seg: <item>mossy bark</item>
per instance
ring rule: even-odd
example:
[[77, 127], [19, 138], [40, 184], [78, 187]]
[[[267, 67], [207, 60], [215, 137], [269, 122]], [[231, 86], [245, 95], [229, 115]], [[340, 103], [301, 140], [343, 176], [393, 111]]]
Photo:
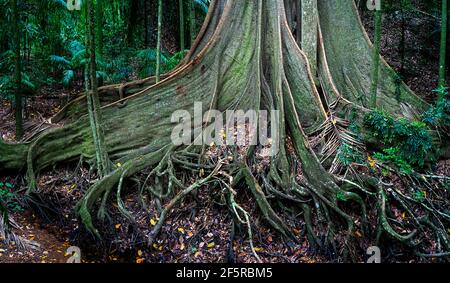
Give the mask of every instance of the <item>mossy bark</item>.
[[442, 0], [441, 34], [440, 48], [440, 52], [439, 79], [439, 86], [443, 88], [446, 84], [445, 80], [446, 76], [446, 55], [447, 45], [448, 37], [447, 39], [448, 27], [448, 1], [446, 0]]

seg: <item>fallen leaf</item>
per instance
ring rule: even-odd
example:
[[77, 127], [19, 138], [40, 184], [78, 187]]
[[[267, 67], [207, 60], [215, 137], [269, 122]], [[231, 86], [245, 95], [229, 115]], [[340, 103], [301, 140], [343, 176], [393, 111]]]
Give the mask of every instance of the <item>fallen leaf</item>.
[[143, 263], [144, 262], [144, 258], [138, 257], [136, 259], [136, 263], [139, 264]]
[[208, 246], [206, 247], [211, 248], [215, 247], [215, 243], [213, 242], [211, 242], [206, 245]]
[[115, 227], [116, 229], [120, 229], [122, 225], [123, 224], [116, 224]]

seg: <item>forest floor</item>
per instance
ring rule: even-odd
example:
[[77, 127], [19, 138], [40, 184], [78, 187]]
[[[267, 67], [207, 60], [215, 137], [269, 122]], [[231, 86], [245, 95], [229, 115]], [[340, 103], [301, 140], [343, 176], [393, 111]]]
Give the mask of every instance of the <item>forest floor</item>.
[[[18, 194], [7, 200], [18, 210], [11, 215], [21, 228], [16, 229], [16, 234], [39, 245], [37, 249], [21, 250], [15, 242], [7, 245], [0, 241], [0, 262], [66, 262], [69, 256], [66, 251], [69, 246], [80, 246], [83, 262], [230, 262], [256, 262], [245, 233], [233, 239], [232, 252], [230, 250], [230, 233], [232, 221], [226, 207], [221, 206], [207, 187], [200, 189], [196, 195], [188, 198], [181, 204], [181, 212], [168, 218], [157, 241], [150, 248], [139, 242], [140, 237], [136, 227], [148, 231], [157, 221], [157, 214], [154, 205], [142, 210], [138, 195], [131, 184], [123, 196], [126, 208], [136, 217], [136, 224], [130, 225], [110, 207], [111, 214], [109, 222], [98, 228], [105, 232], [105, 240], [101, 247], [84, 230], [74, 213], [73, 207], [96, 177], [88, 169], [76, 164], [63, 164], [52, 170], [40, 173], [39, 181], [39, 198], [24, 201]], [[405, 81], [415, 92], [428, 101], [433, 101], [434, 95], [432, 91], [437, 84], [438, 42], [429, 31], [433, 29], [433, 19], [425, 15], [421, 17], [415, 14], [414, 18], [406, 14], [405, 35], [405, 51], [402, 76]], [[306, 240], [304, 224], [293, 216], [284, 215], [297, 236], [301, 239], [300, 244], [286, 243], [274, 231], [266, 226], [255, 223], [255, 249], [264, 262], [323, 262], [328, 261], [323, 257], [314, 256]], [[28, 101], [27, 109], [29, 125], [45, 121], [57, 112], [68, 100], [78, 94], [79, 90], [43, 88]], [[401, 17], [393, 12], [384, 18], [382, 52], [388, 63], [399, 72], [401, 68], [401, 52], [399, 39], [401, 34]], [[10, 103], [6, 100], [0, 99], [0, 137], [6, 141], [14, 141], [14, 121]], [[17, 192], [25, 186], [22, 176], [0, 177], [0, 183], [12, 183]], [[257, 211], [253, 204], [245, 201], [246, 196], [242, 196], [241, 204], [258, 222]], [[449, 176], [450, 161], [442, 160], [436, 168], [437, 173]], [[372, 33], [372, 17], [368, 14], [363, 16], [363, 21], [370, 36]], [[45, 206], [36, 206], [34, 202], [45, 203]], [[361, 259], [366, 253], [361, 250]]]

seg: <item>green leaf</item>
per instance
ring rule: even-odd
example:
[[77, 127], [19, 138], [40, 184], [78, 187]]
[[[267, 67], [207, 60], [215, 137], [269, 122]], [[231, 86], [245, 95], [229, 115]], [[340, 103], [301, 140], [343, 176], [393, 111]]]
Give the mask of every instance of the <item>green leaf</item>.
[[75, 76], [75, 74], [73, 70], [65, 70], [63, 73], [63, 79], [62, 81], [64, 86], [70, 86]]

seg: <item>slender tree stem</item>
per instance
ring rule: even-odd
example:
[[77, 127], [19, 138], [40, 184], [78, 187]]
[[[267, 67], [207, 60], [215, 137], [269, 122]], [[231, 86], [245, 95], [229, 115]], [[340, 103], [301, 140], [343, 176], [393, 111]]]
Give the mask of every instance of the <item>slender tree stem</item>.
[[379, 77], [380, 62], [381, 54], [380, 56], [381, 50], [381, 45], [382, 23], [382, 9], [377, 9], [375, 13], [375, 28], [374, 35], [373, 58], [373, 62], [371, 79], [372, 81], [370, 93], [371, 94], [370, 99], [370, 107], [375, 108], [377, 107], [377, 96]]
[[91, 101], [90, 105], [92, 108], [92, 114], [91, 127], [92, 127], [94, 143], [96, 143], [96, 153], [100, 162], [98, 165], [99, 176], [104, 177], [109, 173], [110, 169], [109, 159], [101, 122], [101, 116], [100, 103], [98, 93], [98, 85], [96, 73], [97, 68], [96, 63], [95, 17], [94, 13], [93, 0], [88, 0], [87, 4], [89, 23], [89, 31], [86, 35], [89, 39], [89, 47], [90, 61], [90, 82], [91, 90], [87, 94], [87, 99]]
[[185, 50], [185, 32], [184, 13], [183, 0], [179, 0], [179, 11], [180, 29], [180, 50], [183, 51]]
[[447, 8], [448, 10], [448, 1], [446, 0], [442, 0], [442, 10], [441, 31], [441, 40], [440, 49], [439, 82], [439, 86], [443, 88], [446, 84], [445, 76], [446, 74], [446, 59], [447, 37], [447, 31], [448, 13]]
[[190, 14], [190, 32], [191, 46], [192, 46], [195, 40], [196, 36], [195, 29], [196, 31], [195, 7], [194, 0], [189, 0]]
[[16, 140], [20, 140], [23, 135], [23, 123], [22, 90], [21, 83], [22, 85], [21, 47], [21, 34], [19, 26], [20, 19], [19, 16], [18, 0], [12, 0], [13, 20], [14, 39], [15, 59], [15, 114], [16, 124], [15, 122], [16, 130]]
[[162, 27], [162, 0], [158, 0], [158, 29], [157, 42], [156, 71], [156, 82], [159, 82], [160, 80], [161, 68], [161, 47]]

